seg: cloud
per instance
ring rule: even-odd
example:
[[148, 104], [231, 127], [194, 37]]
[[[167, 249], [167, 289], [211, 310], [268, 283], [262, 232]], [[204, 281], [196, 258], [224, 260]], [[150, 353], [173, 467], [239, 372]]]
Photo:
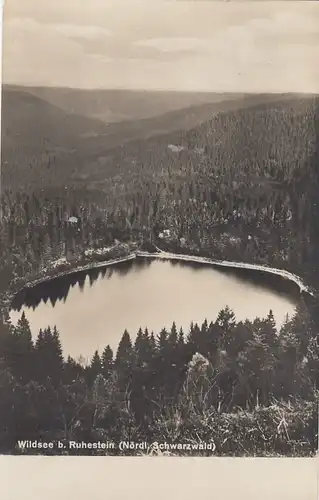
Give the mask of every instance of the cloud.
[[109, 63], [113, 61], [113, 59], [109, 57], [105, 56], [104, 56], [101, 54], [90, 54], [90, 59], [93, 60], [99, 61], [105, 63]]
[[182, 57], [188, 57], [191, 68], [195, 60], [203, 62], [206, 57], [206, 64], [212, 63], [219, 66], [221, 71], [227, 71], [226, 65], [230, 63], [237, 73], [245, 71], [249, 68], [252, 72], [255, 66], [275, 64], [279, 59], [283, 64], [285, 56], [292, 64], [292, 57], [295, 52], [295, 64], [303, 65], [302, 49], [305, 54], [304, 59], [308, 60], [312, 57], [313, 62], [319, 59], [319, 49], [318, 16], [312, 16], [305, 12], [293, 8], [289, 11], [274, 11], [266, 16], [260, 17], [253, 16], [240, 23], [220, 24], [210, 32], [210, 36], [188, 37], [173, 37], [149, 38], [136, 41], [133, 45], [141, 50], [147, 58], [153, 57], [159, 60], [175, 60], [178, 65]]
[[[291, 4], [291, 10], [287, 10], [280, 12], [276, 13], [273, 17], [273, 25], [277, 32], [284, 33], [284, 34], [293, 33], [297, 35], [300, 34], [318, 34], [318, 9], [317, 11], [317, 15], [311, 15], [305, 11], [304, 12], [300, 11], [300, 8], [294, 8], [294, 4]], [[268, 26], [269, 31], [272, 27]]]
[[168, 37], [163, 38], [154, 38], [139, 40], [133, 43], [134, 46], [138, 47], [154, 49], [154, 50], [162, 52], [191, 52], [205, 49], [207, 46], [207, 42], [198, 38], [188, 38]]
[[105, 57], [92, 57], [84, 53], [80, 44], [73, 39], [64, 36], [51, 25], [39, 23], [31, 19], [21, 18], [6, 22], [4, 28], [3, 59], [3, 80], [20, 84], [35, 85], [80, 86], [89, 86], [93, 75], [99, 75], [104, 72], [110, 60]]
[[[91, 4], [82, 0], [82, 10], [66, 0], [57, 0], [64, 8], [54, 10], [60, 17], [54, 19], [48, 6], [42, 7], [45, 18], [36, 20], [24, 17], [7, 19], [4, 24], [4, 80], [12, 82], [65, 85], [77, 87], [115, 87], [227, 91], [299, 91], [319, 90], [319, 41], [318, 26], [319, 2], [287, 2], [287, 7], [280, 2], [204, 2], [180, 2], [177, 10], [174, 2], [170, 7], [154, 8], [158, 3], [151, 2], [139, 8], [130, 0], [125, 0], [125, 4], [96, 0]], [[65, 11], [72, 5], [73, 10], [66, 16]], [[23, 0], [29, 3], [39, 0]], [[97, 12], [97, 3], [101, 10]]]
[[54, 30], [62, 34], [67, 37], [74, 38], [81, 38], [93, 40], [99, 39], [112, 36], [112, 32], [104, 28], [98, 26], [67, 24], [59, 24], [55, 25], [51, 25]]

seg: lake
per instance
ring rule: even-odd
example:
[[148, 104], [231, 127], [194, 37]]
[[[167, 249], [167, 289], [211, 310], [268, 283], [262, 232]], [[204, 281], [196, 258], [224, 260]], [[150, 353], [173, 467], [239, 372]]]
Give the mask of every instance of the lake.
[[35, 338], [40, 328], [56, 325], [59, 330], [64, 356], [91, 358], [97, 348], [100, 352], [108, 343], [115, 351], [125, 328], [134, 339], [140, 326], [158, 333], [163, 327], [170, 328], [174, 320], [187, 334], [190, 322], [214, 321], [219, 311], [227, 305], [234, 310], [237, 320], [253, 319], [257, 316], [265, 317], [272, 308], [278, 327], [283, 322], [286, 315], [292, 315], [298, 300], [299, 291], [294, 283], [275, 275], [242, 269], [220, 268], [205, 264], [155, 259], [139, 258], [114, 265], [83, 272], [76, 272], [38, 285], [33, 288], [25, 289], [14, 298], [11, 311], [11, 319], [15, 324], [24, 309]]

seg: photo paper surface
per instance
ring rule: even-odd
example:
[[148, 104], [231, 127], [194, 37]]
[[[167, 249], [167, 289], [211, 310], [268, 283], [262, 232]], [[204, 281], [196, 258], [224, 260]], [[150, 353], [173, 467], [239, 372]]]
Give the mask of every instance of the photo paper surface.
[[319, 319], [319, 198], [318, 115], [319, 6], [314, 2], [201, 2], [129, 1], [51, 2], [8, 0], [4, 10], [3, 34], [0, 261], [0, 453], [12, 455], [62, 455], [205, 457], [314, 457], [318, 449]]

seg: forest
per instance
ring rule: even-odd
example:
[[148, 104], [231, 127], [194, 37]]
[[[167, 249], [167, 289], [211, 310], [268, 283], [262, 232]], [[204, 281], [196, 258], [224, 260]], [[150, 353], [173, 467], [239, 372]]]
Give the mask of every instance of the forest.
[[[304, 303], [277, 333], [271, 312], [266, 319], [237, 323], [233, 313], [227, 307], [213, 322], [190, 326], [189, 332], [180, 332], [174, 324], [170, 332], [139, 332], [136, 342], [125, 332], [115, 354], [107, 346], [103, 353], [96, 353], [88, 368], [71, 359], [64, 360], [58, 332], [53, 325], [44, 325], [41, 332], [32, 332], [25, 317], [14, 327], [8, 320], [8, 309], [14, 294], [29, 282], [92, 262], [128, 254], [134, 248], [160, 249], [214, 258], [269, 265], [296, 273], [317, 293], [319, 276], [318, 255], [319, 241], [317, 97], [295, 97], [284, 101], [216, 114], [208, 121], [192, 130], [129, 143], [108, 151], [102, 163], [89, 156], [77, 169], [77, 154], [66, 173], [58, 155], [51, 156], [44, 138], [31, 165], [16, 162], [11, 172], [9, 159], [2, 157], [3, 175], [0, 236], [0, 291], [2, 316], [0, 354], [1, 364], [1, 398], [6, 404], [1, 405], [1, 447], [4, 452], [14, 452], [16, 438], [70, 439], [93, 439], [95, 435], [117, 440], [124, 436], [150, 440], [207, 440], [213, 436], [219, 455], [308, 455], [315, 452], [317, 428], [318, 346], [319, 309], [317, 298], [310, 308]], [[162, 238], [164, 229], [169, 229], [169, 237]]]
[[[108, 344], [102, 352], [96, 351], [90, 363], [86, 366], [70, 357], [64, 360], [58, 330], [48, 327], [41, 330], [33, 342], [29, 324], [23, 312], [15, 328], [5, 319], [1, 325], [0, 342], [1, 363], [0, 372], [1, 405], [0, 410], [0, 452], [13, 454], [30, 453], [43, 453], [43, 450], [22, 449], [17, 446], [19, 440], [33, 440], [49, 442], [119, 442], [123, 440], [132, 442], [212, 443], [217, 456], [312, 456], [317, 450], [319, 359], [315, 327], [306, 307], [301, 301], [293, 318], [288, 318], [278, 332], [271, 310], [266, 318], [237, 323], [233, 310], [226, 306], [214, 321], [191, 325], [186, 334], [173, 323], [171, 330], [163, 329], [157, 333], [139, 330], [134, 343], [127, 329], [123, 334], [115, 354]], [[136, 451], [102, 450], [59, 450], [56, 445], [52, 450], [45, 450], [50, 454], [136, 454]], [[210, 455], [211, 451], [197, 451], [193, 454]]]
[[[275, 267], [281, 267], [300, 275], [314, 288], [317, 282], [318, 205], [317, 99], [306, 97], [217, 115], [210, 121], [198, 128], [176, 136], [180, 143], [189, 146], [176, 155], [167, 149], [168, 142], [176, 143], [173, 136], [134, 142], [114, 150], [107, 165], [98, 171], [90, 170], [90, 180], [85, 187], [71, 176], [68, 184], [55, 188], [39, 181], [39, 188], [30, 192], [26, 189], [16, 189], [19, 183], [28, 184], [28, 167], [3, 185], [1, 239], [2, 271], [8, 276], [0, 281], [5, 284], [21, 276], [28, 280], [43, 270], [48, 273], [48, 264], [65, 258], [70, 262], [82, 258], [85, 251], [114, 245], [115, 241], [122, 243], [154, 242], [162, 248], [226, 259], [266, 264]], [[169, 240], [159, 240], [158, 235], [167, 228], [171, 231]], [[69, 216], [75, 216], [79, 219], [76, 227], [68, 223]], [[50, 164], [58, 181], [60, 174], [58, 165]], [[11, 166], [5, 164], [3, 169], [5, 178]], [[42, 168], [46, 168], [42, 159]]]

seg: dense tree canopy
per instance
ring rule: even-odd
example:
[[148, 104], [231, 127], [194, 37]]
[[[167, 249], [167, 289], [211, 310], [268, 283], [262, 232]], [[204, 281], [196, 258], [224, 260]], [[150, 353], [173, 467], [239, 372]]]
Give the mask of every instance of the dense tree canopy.
[[[167, 428], [164, 434], [162, 428], [169, 412], [180, 415], [181, 421], [175, 440], [185, 442], [199, 433], [199, 438], [204, 441], [206, 433], [211, 432], [218, 443], [220, 454], [242, 454], [239, 445], [222, 444], [222, 431], [213, 424], [223, 418], [224, 432], [231, 432], [229, 419], [236, 415], [252, 430], [259, 420], [261, 407], [267, 412], [267, 420], [259, 422], [261, 434], [254, 435], [247, 453], [258, 454], [307, 454], [315, 452], [316, 412], [319, 377], [319, 360], [315, 329], [304, 304], [300, 304], [292, 318], [288, 319], [277, 332], [271, 310], [265, 319], [237, 322], [233, 311], [227, 307], [219, 313], [215, 321], [192, 324], [186, 335], [173, 324], [169, 331], [164, 329], [156, 335], [140, 328], [133, 344], [128, 330], [124, 332], [115, 355], [109, 345], [100, 353], [96, 350], [89, 365], [80, 364], [70, 357], [64, 361], [58, 331], [49, 327], [41, 331], [32, 343], [29, 324], [23, 314], [15, 328], [3, 322], [1, 328], [1, 386], [0, 445], [1, 451], [19, 453], [16, 444], [18, 439], [31, 440], [86, 439], [92, 441], [98, 436], [117, 441], [125, 438], [129, 426], [135, 439], [175, 441]], [[297, 418], [304, 423], [294, 430], [294, 439], [276, 435], [274, 427], [276, 416], [287, 405], [297, 413]], [[262, 433], [273, 433], [274, 449], [262, 440]], [[206, 422], [209, 414], [214, 416]], [[305, 439], [305, 431], [310, 437]]]

